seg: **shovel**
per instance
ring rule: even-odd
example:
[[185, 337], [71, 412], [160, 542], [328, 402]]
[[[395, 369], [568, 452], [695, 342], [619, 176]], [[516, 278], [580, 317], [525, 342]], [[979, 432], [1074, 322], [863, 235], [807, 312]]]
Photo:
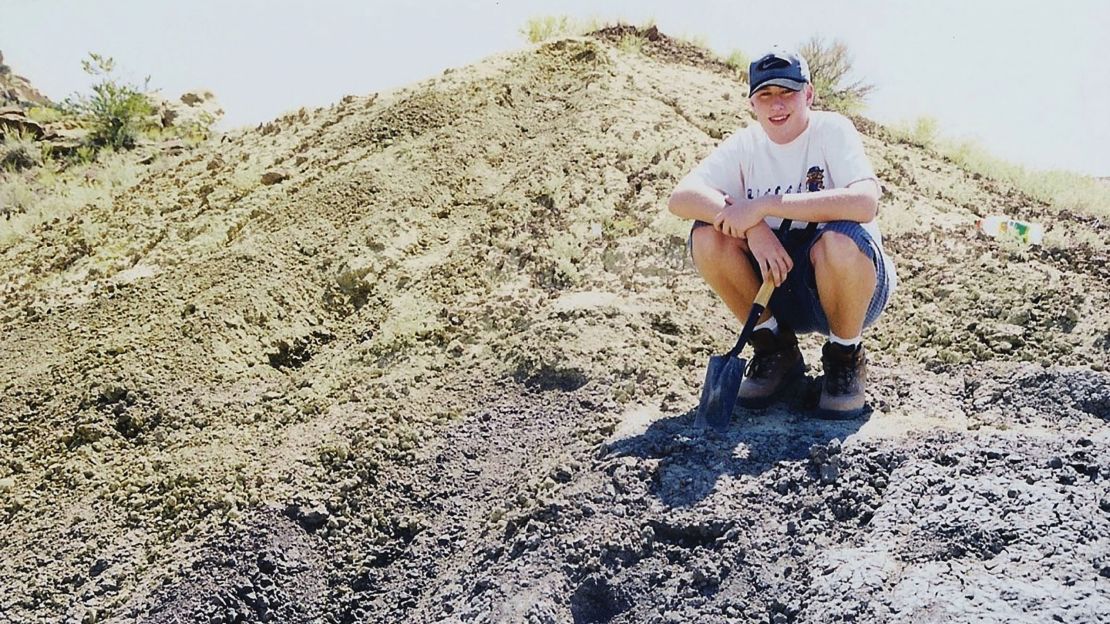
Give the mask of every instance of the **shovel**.
[[[727, 430], [736, 400], [747, 360], [737, 358], [751, 336], [775, 289], [774, 281], [768, 277], [762, 284], [754, 300], [747, 320], [734, 347], [723, 356], [711, 356], [698, 408], [695, 416], [694, 425], [703, 428], [709, 426], [720, 431]], [[791, 224], [790, 219], [784, 219], [778, 231], [781, 239], [789, 229]]]
[[734, 347], [723, 356], [711, 356], [708, 366], [704, 385], [694, 421], [695, 426], [702, 427], [710, 426], [718, 430], [727, 430], [736, 400], [746, 364], [746, 360], [737, 357], [746, 345], [775, 288], [774, 281], [768, 277], [763, 283], [755, 298], [748, 318]]

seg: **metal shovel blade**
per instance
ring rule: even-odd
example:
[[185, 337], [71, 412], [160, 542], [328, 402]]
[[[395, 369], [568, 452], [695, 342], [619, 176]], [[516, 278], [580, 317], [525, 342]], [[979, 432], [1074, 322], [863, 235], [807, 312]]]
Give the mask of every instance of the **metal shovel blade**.
[[[722, 431], [727, 430], [738, 395], [746, 362], [738, 357], [749, 340], [760, 317], [768, 305], [776, 286], [772, 279], [765, 279], [755, 297], [747, 319], [735, 345], [728, 353], [722, 356], [711, 356], [701, 397], [694, 421], [695, 426], [710, 427]], [[780, 236], [790, 228], [792, 222], [788, 219], [784, 219], [780, 228]]]
[[708, 365], [705, 382], [695, 417], [695, 426], [710, 427], [722, 431], [728, 428], [741, 383], [746, 361], [733, 356], [712, 356]]

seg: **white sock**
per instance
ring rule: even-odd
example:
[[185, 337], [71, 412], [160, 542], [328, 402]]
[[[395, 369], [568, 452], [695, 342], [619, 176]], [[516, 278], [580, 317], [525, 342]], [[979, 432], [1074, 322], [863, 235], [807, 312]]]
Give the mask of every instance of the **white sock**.
[[762, 329], [770, 329], [774, 334], [778, 335], [778, 329], [779, 325], [775, 317], [771, 316], [768, 320], [758, 324], [753, 328], [753, 332]]
[[853, 338], [843, 338], [835, 334], [830, 331], [829, 336], [829, 341], [832, 343], [850, 347], [854, 347], [862, 342], [862, 338], [861, 333]]

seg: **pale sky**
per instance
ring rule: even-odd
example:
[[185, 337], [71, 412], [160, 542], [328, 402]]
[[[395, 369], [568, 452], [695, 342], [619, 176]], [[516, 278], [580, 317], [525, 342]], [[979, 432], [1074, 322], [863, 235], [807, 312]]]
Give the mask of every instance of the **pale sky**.
[[844, 39], [854, 56], [857, 76], [876, 85], [865, 114], [884, 123], [933, 116], [945, 137], [975, 140], [997, 156], [1035, 168], [1057, 168], [1110, 177], [1110, 2], [1099, 0], [918, 0], [793, 0], [788, 2], [717, 0], [564, 1], [429, 0], [424, 2], [249, 0], [0, 0], [0, 48], [7, 64], [56, 101], [90, 86], [79, 64], [92, 51], [114, 57], [125, 76], [138, 82], [150, 74], [152, 85], [171, 98], [196, 87], [211, 88], [227, 112], [222, 128], [260, 123], [297, 108], [329, 105], [347, 94], [364, 95], [401, 86], [528, 44], [518, 32], [530, 16], [555, 15], [643, 22], [651, 18], [667, 35], [699, 37], [723, 56], [737, 48], [751, 55], [774, 43], [795, 46], [814, 34]]

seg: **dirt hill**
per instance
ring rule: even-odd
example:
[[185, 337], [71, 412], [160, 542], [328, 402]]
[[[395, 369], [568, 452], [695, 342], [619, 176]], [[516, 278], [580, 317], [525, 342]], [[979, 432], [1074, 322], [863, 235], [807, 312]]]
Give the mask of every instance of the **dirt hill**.
[[[835, 423], [814, 420], [808, 412], [817, 367], [788, 404], [758, 413], [738, 413], [727, 435], [704, 435], [689, 426], [706, 361], [730, 345], [738, 328], [684, 256], [687, 225], [666, 212], [665, 201], [678, 179], [733, 128], [752, 122], [743, 87], [726, 67], [696, 49], [651, 32], [613, 30], [529, 47], [390, 93], [345, 98], [330, 108], [297, 112], [152, 164], [105, 201], [54, 214], [44, 208], [0, 253], [0, 609], [0, 622], [1052, 622], [1105, 622], [1110, 609], [1110, 297], [1106, 218], [1050, 206], [856, 120], [885, 190], [879, 219], [902, 281], [891, 310], [867, 338], [873, 361], [869, 419]], [[995, 212], [1049, 224], [1044, 247], [1021, 247], [975, 235], [974, 220]], [[814, 364], [819, 341], [809, 336], [803, 349]]]
[[19, 75], [14, 74], [10, 66], [4, 64], [4, 54], [0, 51], [0, 107], [9, 106], [15, 106], [26, 108], [37, 105], [44, 105], [49, 104], [49, 100], [33, 87], [27, 79]]

